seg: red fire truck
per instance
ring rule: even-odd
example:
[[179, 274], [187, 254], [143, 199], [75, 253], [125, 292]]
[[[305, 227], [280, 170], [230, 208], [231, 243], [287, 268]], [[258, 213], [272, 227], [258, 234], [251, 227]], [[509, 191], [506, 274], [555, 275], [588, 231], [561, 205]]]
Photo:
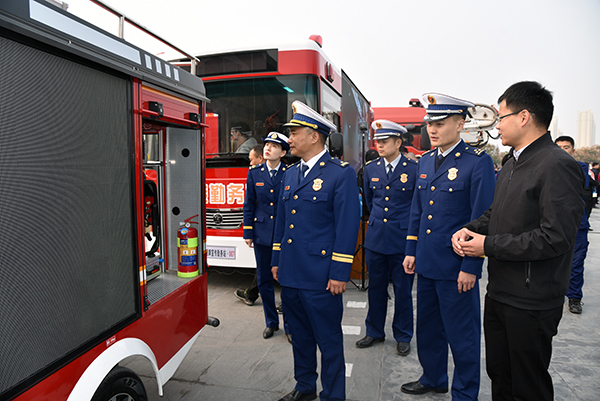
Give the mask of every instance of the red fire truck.
[[[369, 147], [372, 114], [369, 102], [353, 83], [345, 72], [335, 67], [323, 50], [321, 36], [313, 35], [306, 42], [240, 49], [220, 54], [195, 54], [200, 60], [196, 74], [203, 79], [210, 102], [207, 106], [207, 120], [206, 141], [207, 163], [206, 198], [207, 208], [207, 248], [209, 265], [240, 267], [255, 267], [254, 251], [246, 245], [242, 238], [242, 211], [249, 160], [247, 153], [236, 153], [237, 145], [230, 136], [231, 127], [243, 126], [249, 141], [259, 144], [269, 131], [287, 132], [282, 125], [291, 119], [291, 103], [297, 99], [316, 110], [336, 124], [339, 134], [331, 136], [329, 146], [331, 153], [349, 163], [356, 169], [361, 167], [363, 151]], [[186, 61], [182, 59], [175, 62], [182, 64]], [[362, 132], [359, 123], [364, 123]]]
[[146, 400], [144, 385], [134, 371], [118, 364], [137, 358], [153, 368], [161, 396], [163, 384], [170, 379], [205, 325], [219, 323], [207, 315], [206, 226], [188, 227], [196, 214], [202, 224], [206, 206], [200, 192], [205, 180], [203, 146], [206, 92], [200, 79], [42, 0], [0, 1], [0, 239], [0, 399], [25, 401]]

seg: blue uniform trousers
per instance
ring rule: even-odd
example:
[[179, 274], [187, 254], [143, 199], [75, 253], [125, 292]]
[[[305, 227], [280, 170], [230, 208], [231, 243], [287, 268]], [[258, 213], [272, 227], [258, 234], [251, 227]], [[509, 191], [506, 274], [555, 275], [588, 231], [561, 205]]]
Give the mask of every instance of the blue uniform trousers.
[[366, 258], [369, 274], [369, 285], [368, 294], [369, 308], [366, 320], [366, 335], [376, 339], [385, 337], [384, 328], [387, 314], [388, 298], [388, 286], [391, 274], [394, 291], [394, 313], [392, 327], [394, 337], [397, 342], [410, 342], [413, 336], [413, 316], [412, 287], [415, 275], [405, 273], [403, 266], [404, 254], [396, 254], [386, 255], [366, 249]]
[[574, 253], [572, 265], [570, 282], [567, 294], [568, 299], [573, 298], [582, 299], [583, 297], [582, 289], [584, 281], [584, 260], [585, 260], [588, 248], [588, 228], [578, 230], [576, 237]]
[[283, 307], [292, 336], [292, 342], [294, 358], [294, 376], [297, 383], [295, 389], [303, 393], [316, 393], [317, 365], [317, 344], [321, 353], [321, 381], [323, 390], [319, 395], [321, 401], [332, 401], [345, 400], [345, 365], [341, 324], [343, 311], [343, 295], [334, 296], [327, 290], [305, 290], [282, 286], [281, 292]]
[[455, 367], [451, 391], [453, 400], [477, 400], [480, 383], [480, 362], [481, 320], [479, 286], [478, 280], [473, 289], [464, 293], [458, 293], [458, 283], [454, 280], [433, 280], [419, 275], [417, 282], [417, 343], [419, 360], [423, 368], [423, 374], [419, 380], [423, 385], [433, 388], [448, 388], [448, 344], [451, 348]]
[[274, 291], [274, 281], [271, 269], [271, 265], [272, 247], [261, 245], [254, 243], [254, 250], [257, 267], [257, 279], [258, 287], [262, 301], [266, 324], [266, 327], [270, 327], [272, 328], [279, 325], [279, 317], [276, 309]]

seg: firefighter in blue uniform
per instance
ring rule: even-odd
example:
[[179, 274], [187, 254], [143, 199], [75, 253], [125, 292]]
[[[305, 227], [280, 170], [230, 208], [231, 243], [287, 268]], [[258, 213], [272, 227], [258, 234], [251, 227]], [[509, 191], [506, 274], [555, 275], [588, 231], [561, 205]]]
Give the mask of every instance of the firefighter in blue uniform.
[[403, 267], [404, 253], [411, 203], [416, 180], [417, 163], [401, 155], [402, 135], [408, 131], [403, 126], [387, 120], [376, 120], [372, 124], [380, 157], [368, 163], [365, 169], [365, 198], [367, 206], [370, 211], [369, 223], [365, 241], [366, 258], [369, 274], [369, 284], [368, 295], [369, 307], [366, 322], [366, 336], [355, 343], [358, 348], [365, 348], [384, 340], [388, 298], [388, 285], [391, 277], [395, 296], [392, 329], [397, 345], [397, 353], [406, 357], [410, 352], [410, 344], [413, 334], [413, 317], [412, 286], [415, 276], [406, 273]]
[[265, 339], [272, 337], [275, 331], [279, 330], [279, 317], [276, 309], [274, 291], [274, 282], [271, 270], [271, 259], [275, 217], [282, 180], [286, 167], [281, 160], [290, 149], [285, 135], [275, 132], [271, 132], [263, 139], [264, 145], [263, 156], [266, 162], [252, 166], [248, 172], [246, 184], [246, 194], [243, 209], [243, 237], [247, 245], [254, 248], [257, 269], [256, 273], [258, 288], [262, 301], [266, 324], [266, 328], [262, 334]]
[[483, 258], [469, 257], [460, 257], [452, 250], [451, 235], [465, 224], [478, 217], [489, 208], [493, 198], [495, 182], [493, 161], [484, 151], [467, 146], [460, 138], [460, 134], [473, 103], [448, 96], [431, 93], [423, 96], [424, 101], [428, 103], [426, 122], [431, 144], [437, 148], [423, 155], [418, 164], [418, 179], [412, 203], [404, 265], [407, 273], [418, 273], [417, 288], [417, 317], [416, 330], [418, 354], [423, 373], [419, 380], [402, 385], [402, 391], [411, 394], [421, 394], [431, 391], [442, 393], [448, 392], [448, 344], [451, 348], [455, 367], [451, 391], [453, 400], [477, 400], [480, 382], [480, 346], [481, 330], [480, 299], [478, 280], [481, 276]]
[[299, 101], [295, 101], [292, 106], [294, 114], [290, 122], [286, 124], [290, 129], [289, 143], [292, 154], [303, 159], [289, 168], [284, 175], [276, 219], [272, 261], [274, 277], [279, 281], [284, 312], [292, 334], [292, 344], [294, 359], [294, 375], [297, 382], [294, 390], [279, 401], [302, 401], [316, 399], [317, 361], [317, 344], [321, 353], [321, 381], [323, 390], [319, 395], [322, 401], [345, 400], [345, 366], [341, 323], [343, 311], [343, 295], [349, 278], [358, 235], [360, 213], [359, 196], [355, 171], [348, 164], [330, 156], [324, 145], [327, 136], [336, 129], [335, 125]]

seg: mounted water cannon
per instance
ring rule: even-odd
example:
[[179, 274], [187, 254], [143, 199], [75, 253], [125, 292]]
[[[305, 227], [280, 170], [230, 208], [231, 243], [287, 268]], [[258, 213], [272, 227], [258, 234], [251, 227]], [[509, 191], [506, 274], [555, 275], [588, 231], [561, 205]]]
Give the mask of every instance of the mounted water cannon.
[[488, 132], [495, 128], [498, 122], [498, 111], [493, 106], [477, 103], [473, 107], [469, 107], [469, 115], [467, 115], [464, 127], [461, 133], [462, 139], [469, 145], [475, 147], [484, 147], [488, 142], [490, 137], [496, 139]]
[[200, 223], [189, 220], [199, 216], [195, 215], [185, 220], [182, 224], [177, 235], [178, 259], [178, 276], [184, 278], [192, 278], [199, 275], [198, 260], [198, 247], [199, 243], [198, 238], [198, 230], [190, 225]]

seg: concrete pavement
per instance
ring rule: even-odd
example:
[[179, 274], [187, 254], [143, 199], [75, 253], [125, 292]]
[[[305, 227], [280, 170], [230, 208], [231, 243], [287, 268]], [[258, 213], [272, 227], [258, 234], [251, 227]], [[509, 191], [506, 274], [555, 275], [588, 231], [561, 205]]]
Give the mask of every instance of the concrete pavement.
[[[234, 400], [257, 401], [275, 401], [294, 388], [292, 349], [281, 329], [269, 340], [263, 339], [264, 319], [260, 299], [251, 308], [233, 296], [234, 289], [246, 287], [252, 282], [252, 271], [212, 267], [209, 272], [209, 314], [220, 319], [221, 323], [218, 328], [206, 327], [173, 377], [164, 387], [164, 397], [158, 397], [156, 382], [149, 365], [141, 360], [133, 360], [125, 364], [141, 374], [151, 401], [230, 401]], [[556, 400], [577, 400], [594, 401], [600, 399], [600, 210], [595, 208], [589, 221], [594, 229], [589, 235], [590, 244], [585, 264], [584, 305], [582, 315], [570, 314], [566, 303], [558, 334], [553, 341], [554, 350], [550, 369], [554, 382]], [[450, 394], [429, 394], [414, 396], [401, 393], [400, 388], [403, 383], [419, 379], [422, 371], [418, 361], [415, 337], [412, 342], [412, 353], [404, 358], [397, 354], [390, 326], [393, 302], [389, 301], [385, 343], [366, 349], [357, 349], [353, 343], [364, 336], [367, 294], [350, 283], [344, 297], [345, 310], [343, 320], [345, 355], [347, 366], [347, 401], [451, 400]], [[489, 401], [491, 386], [485, 370], [484, 343], [482, 338], [482, 361], [480, 401]], [[485, 273], [480, 284], [483, 301], [487, 277]], [[448, 371], [451, 377], [453, 366], [450, 357]]]

